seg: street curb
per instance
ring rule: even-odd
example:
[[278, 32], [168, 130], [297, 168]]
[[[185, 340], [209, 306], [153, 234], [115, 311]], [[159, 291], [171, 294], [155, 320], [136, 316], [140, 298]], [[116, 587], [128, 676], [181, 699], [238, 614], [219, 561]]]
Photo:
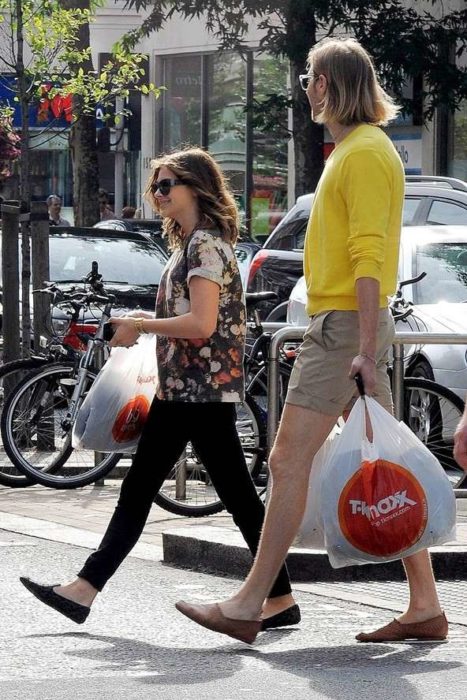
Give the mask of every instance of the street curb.
[[[50, 521], [3, 512], [0, 512], [0, 530], [29, 536], [50, 541], [77, 546], [93, 550], [97, 548], [102, 539], [102, 535], [94, 532]], [[128, 556], [149, 561], [160, 561], [162, 557], [162, 550], [159, 546], [139, 541]]]
[[[217, 528], [209, 525], [168, 530], [163, 533], [163, 563], [175, 566], [210, 573], [221, 574], [243, 579], [250, 569], [252, 558], [240, 534], [225, 528]], [[332, 568], [324, 551], [298, 548], [292, 548], [287, 558], [287, 564], [292, 582], [342, 581], [371, 581], [405, 580], [402, 564], [398, 561], [375, 565], [355, 566], [336, 569]], [[445, 580], [460, 579], [467, 580], [467, 547], [454, 544], [452, 546], [436, 547], [431, 550], [433, 566], [436, 578]]]

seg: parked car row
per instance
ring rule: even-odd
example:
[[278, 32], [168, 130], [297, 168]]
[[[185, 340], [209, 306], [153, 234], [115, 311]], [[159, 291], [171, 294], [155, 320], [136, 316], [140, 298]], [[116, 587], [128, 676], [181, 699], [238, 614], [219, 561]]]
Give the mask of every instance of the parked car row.
[[[313, 200], [313, 193], [298, 197], [296, 203], [278, 225], [255, 256], [249, 269], [248, 292], [273, 291], [278, 295], [278, 302], [266, 302], [259, 307], [261, 314], [265, 320], [285, 321], [289, 296], [295, 284], [302, 274], [303, 264], [303, 249], [307, 225]], [[420, 176], [407, 176], [403, 218], [403, 226], [450, 225], [467, 225], [467, 183], [451, 178]]]
[[[436, 226], [414, 227], [405, 226], [402, 231], [400, 258], [398, 276], [400, 280], [414, 278], [424, 271], [427, 276], [415, 285], [404, 287], [404, 299], [413, 306], [413, 314], [396, 326], [405, 332], [467, 333], [467, 226]], [[408, 359], [407, 374], [432, 379], [448, 387], [464, 399], [467, 391], [467, 351], [464, 345], [415, 344], [404, 348]], [[305, 278], [301, 277], [291, 292], [286, 322], [296, 326], [306, 326], [309, 322], [306, 306], [306, 291]]]

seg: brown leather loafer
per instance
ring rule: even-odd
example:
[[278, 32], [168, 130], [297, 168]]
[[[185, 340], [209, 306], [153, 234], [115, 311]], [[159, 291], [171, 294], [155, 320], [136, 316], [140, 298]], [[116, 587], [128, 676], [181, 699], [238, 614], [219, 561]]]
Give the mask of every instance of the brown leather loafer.
[[192, 605], [184, 601], [180, 601], [175, 604], [176, 609], [190, 619], [207, 629], [221, 633], [248, 644], [252, 644], [261, 628], [261, 620], [255, 620], [251, 621], [234, 619], [226, 617], [218, 604]]
[[361, 633], [356, 636], [356, 640], [360, 642], [372, 643], [391, 642], [441, 642], [446, 640], [448, 632], [448, 623], [445, 614], [443, 614], [422, 622], [405, 624], [395, 620], [373, 632], [367, 633]]

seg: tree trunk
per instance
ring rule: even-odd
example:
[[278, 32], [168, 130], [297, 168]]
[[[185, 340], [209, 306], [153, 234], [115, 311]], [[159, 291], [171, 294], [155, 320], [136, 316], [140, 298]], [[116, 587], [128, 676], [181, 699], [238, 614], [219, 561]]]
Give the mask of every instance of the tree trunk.
[[[70, 140], [73, 168], [73, 198], [74, 218], [76, 226], [91, 226], [99, 220], [98, 198], [99, 176], [98, 160], [96, 149], [96, 136], [95, 115], [80, 115], [72, 127]], [[80, 106], [80, 98], [74, 98], [73, 103], [77, 110], [74, 114], [79, 114]]]
[[[18, 96], [21, 112], [21, 150], [19, 168], [20, 181], [19, 188], [21, 205], [20, 210], [25, 213], [30, 211], [31, 188], [30, 183], [30, 160], [29, 156], [30, 144], [29, 121], [29, 106], [28, 81], [24, 64], [24, 38], [23, 9], [21, 0], [15, 0], [16, 28], [16, 41], [17, 45], [16, 60], [16, 72]], [[29, 222], [23, 221], [21, 225], [21, 323], [22, 357], [30, 356], [31, 340], [31, 320], [30, 297], [31, 272], [30, 265], [30, 249]]]
[[293, 116], [293, 128], [295, 171], [295, 193], [296, 197], [309, 192], [314, 192], [322, 172], [324, 165], [323, 145], [324, 141], [324, 130], [322, 125], [316, 123], [311, 120], [310, 107], [305, 93], [300, 87], [298, 76], [304, 69], [303, 65], [291, 64], [291, 81], [294, 101]]
[[[73, 203], [75, 226], [91, 226], [99, 220], [98, 194], [99, 180], [99, 172], [96, 142], [96, 133], [95, 114], [83, 114], [82, 109], [83, 102], [81, 97], [75, 96], [73, 100], [73, 123], [70, 136], [70, 143], [73, 171]], [[76, 44], [76, 49], [82, 51], [90, 46], [90, 40], [89, 23], [81, 25]], [[90, 0], [61, 0], [62, 7], [66, 9], [90, 9]], [[93, 72], [94, 68], [91, 57], [79, 66], [87, 73]]]
[[306, 71], [306, 63], [309, 50], [316, 42], [316, 22], [307, 2], [300, 0], [289, 0], [286, 21], [286, 35], [284, 39], [284, 48], [290, 61], [293, 108], [293, 130], [295, 165], [295, 192], [296, 196], [315, 190], [323, 169], [324, 163], [323, 151], [324, 131], [322, 126], [311, 121], [310, 108], [305, 92], [300, 87], [298, 76]]

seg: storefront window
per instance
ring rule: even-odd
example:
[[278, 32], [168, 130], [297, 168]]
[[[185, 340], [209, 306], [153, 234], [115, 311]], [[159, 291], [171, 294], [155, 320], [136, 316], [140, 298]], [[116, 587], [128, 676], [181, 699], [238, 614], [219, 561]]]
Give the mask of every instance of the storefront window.
[[246, 120], [245, 114], [246, 88], [246, 60], [237, 54], [224, 52], [209, 56], [208, 67], [208, 102], [207, 106], [208, 140], [207, 145], [210, 152], [222, 168], [237, 198], [238, 203], [242, 216], [245, 211], [245, 203], [244, 199], [246, 162], [245, 140]]
[[450, 175], [463, 180], [467, 180], [467, 100], [464, 100], [461, 105], [461, 109], [455, 112], [453, 120], [454, 124], [453, 133], [453, 157], [450, 166]]
[[251, 206], [252, 217], [251, 232], [253, 236], [266, 237], [287, 212], [287, 186], [288, 146], [289, 134], [287, 129], [288, 121], [287, 109], [282, 102], [271, 102], [272, 97], [279, 98], [287, 94], [287, 82], [288, 68], [285, 60], [262, 53], [255, 55], [254, 66], [254, 103], [260, 105], [267, 99], [271, 105], [266, 114], [254, 116], [255, 127], [253, 131], [253, 186]]
[[201, 56], [185, 55], [163, 59], [161, 83], [165, 88], [162, 95], [161, 108], [159, 115], [159, 151], [165, 151], [174, 149], [183, 145], [200, 145], [202, 140], [201, 136], [202, 72]]
[[161, 57], [160, 62], [160, 82], [165, 88], [161, 101], [158, 124], [158, 142], [160, 152], [186, 145], [201, 145], [210, 151], [222, 168], [234, 191], [243, 221], [250, 214], [249, 226], [252, 236], [267, 236], [287, 211], [287, 150], [289, 135], [287, 129], [287, 108], [276, 105], [263, 117], [257, 118], [256, 111], [246, 112], [248, 99], [256, 105], [273, 95], [285, 96], [287, 92], [287, 63], [275, 57], [257, 53], [243, 56], [233, 52], [218, 52], [210, 54]]

